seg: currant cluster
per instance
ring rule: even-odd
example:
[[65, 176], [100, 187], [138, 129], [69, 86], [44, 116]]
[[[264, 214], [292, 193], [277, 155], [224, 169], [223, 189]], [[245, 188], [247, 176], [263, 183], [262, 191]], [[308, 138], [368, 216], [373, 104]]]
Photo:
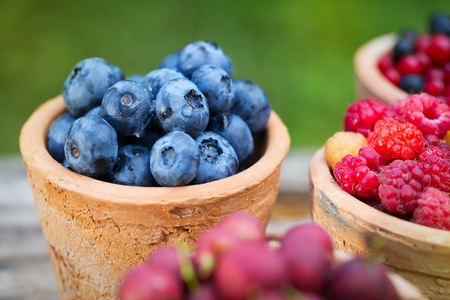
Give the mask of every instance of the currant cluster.
[[264, 299], [347, 300], [360, 299], [379, 300], [390, 300], [399, 299], [396, 289], [387, 275], [387, 268], [381, 263], [358, 258], [352, 258], [339, 262], [334, 256], [332, 241], [330, 237], [322, 227], [310, 223], [298, 225], [289, 229], [281, 239], [266, 238], [263, 226], [255, 217], [244, 213], [235, 213], [225, 217], [217, 226], [205, 233], [198, 241], [197, 246], [189, 251], [179, 247], [161, 247], [153, 253], [146, 262], [127, 273], [121, 284], [119, 300], [187, 299], [194, 300], [220, 299], [227, 300]]
[[[434, 228], [450, 230], [450, 156], [449, 133], [450, 127], [450, 107], [440, 99], [427, 93], [413, 95], [389, 105], [375, 99], [359, 99], [349, 106], [344, 117], [344, 131], [337, 133], [328, 140], [325, 147], [325, 156], [336, 180], [345, 191], [377, 209], [397, 217]], [[349, 145], [347, 150], [344, 145]]]
[[423, 91], [440, 98], [444, 101], [450, 102], [450, 15], [440, 12], [432, 15], [429, 21], [429, 32], [425, 34], [419, 34], [417, 31], [409, 29], [401, 32], [393, 48], [389, 52], [382, 56], [378, 63], [378, 68], [391, 83], [410, 93], [418, 93]]

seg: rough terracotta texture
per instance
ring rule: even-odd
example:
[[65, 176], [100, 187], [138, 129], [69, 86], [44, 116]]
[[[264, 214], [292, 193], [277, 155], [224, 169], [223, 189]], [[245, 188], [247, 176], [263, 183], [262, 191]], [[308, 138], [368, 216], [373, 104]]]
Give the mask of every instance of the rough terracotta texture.
[[222, 180], [205, 184], [174, 188], [155, 188], [133, 187], [112, 184], [85, 177], [68, 170], [58, 163], [50, 156], [45, 147], [47, 131], [53, 120], [65, 111], [64, 99], [60, 96], [41, 105], [32, 115], [23, 127], [20, 138], [20, 145], [39, 216], [62, 299], [111, 299], [115, 297], [120, 279], [129, 268], [143, 261], [157, 246], [182, 243], [192, 244], [203, 231], [216, 224], [224, 215], [238, 210], [252, 213], [266, 225], [277, 196], [279, 184], [280, 166], [289, 149], [290, 141], [287, 129], [277, 115], [272, 111], [268, 126], [267, 134], [261, 140], [257, 147], [265, 150], [264, 155], [250, 168], [238, 174]]
[[409, 281], [421, 290], [423, 294], [433, 299], [450, 299], [450, 232], [431, 228], [419, 225], [390, 216], [371, 207], [351, 196], [340, 188], [334, 179], [326, 163], [323, 147], [315, 153], [310, 164], [310, 194], [312, 215], [313, 221], [322, 225], [328, 230], [333, 237], [336, 248], [352, 255], [368, 255], [385, 262], [395, 272]]
[[394, 103], [396, 100], [406, 98], [408, 94], [388, 81], [380, 71], [377, 66], [379, 59], [387, 52], [393, 48], [397, 37], [395, 34], [388, 34], [374, 39], [368, 42], [359, 48], [355, 54], [354, 59], [354, 65], [356, 90], [358, 99], [367, 98], [374, 98], [390, 104]]

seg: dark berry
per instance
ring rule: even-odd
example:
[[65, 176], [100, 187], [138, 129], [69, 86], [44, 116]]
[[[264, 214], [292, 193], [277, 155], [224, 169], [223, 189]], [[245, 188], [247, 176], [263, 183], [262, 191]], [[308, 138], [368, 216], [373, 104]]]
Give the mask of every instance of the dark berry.
[[57, 161], [61, 163], [65, 160], [64, 149], [64, 144], [67, 132], [72, 124], [76, 119], [74, 116], [69, 113], [66, 113], [56, 119], [52, 124], [48, 132], [47, 137], [48, 138], [47, 143], [47, 149], [52, 157]]
[[184, 75], [177, 71], [173, 69], [166, 68], [162, 68], [158, 69], [152, 71], [145, 75], [144, 79], [143, 79], [141, 84], [149, 89], [152, 93], [154, 99], [156, 99], [158, 93], [162, 85], [171, 80], [181, 78], [187, 79]]
[[110, 172], [114, 166], [117, 160], [118, 148], [117, 134], [113, 127], [100, 117], [96, 116], [83, 116], [74, 121], [68, 131], [64, 147], [65, 155], [67, 161], [71, 169], [78, 173], [91, 177], [98, 178], [102, 177]]
[[419, 75], [407, 75], [401, 79], [399, 86], [400, 88], [408, 93], [412, 94], [415, 93], [419, 93], [423, 91], [425, 81], [423, 76]]

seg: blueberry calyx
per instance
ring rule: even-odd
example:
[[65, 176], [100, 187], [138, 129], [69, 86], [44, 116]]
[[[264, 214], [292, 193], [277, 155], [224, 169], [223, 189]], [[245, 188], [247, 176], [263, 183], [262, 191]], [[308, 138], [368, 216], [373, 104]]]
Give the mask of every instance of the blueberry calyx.
[[207, 138], [209, 139], [205, 139], [200, 142], [200, 148], [202, 156], [203, 157], [210, 163], [217, 164], [218, 162], [218, 156], [220, 156], [223, 152], [219, 145], [218, 146], [218, 141], [212, 138]]
[[202, 96], [200, 95], [196, 95], [194, 90], [192, 88], [185, 96], [184, 94], [184, 99], [187, 100], [187, 104], [193, 109], [199, 108], [203, 108], [203, 104], [201, 102]]

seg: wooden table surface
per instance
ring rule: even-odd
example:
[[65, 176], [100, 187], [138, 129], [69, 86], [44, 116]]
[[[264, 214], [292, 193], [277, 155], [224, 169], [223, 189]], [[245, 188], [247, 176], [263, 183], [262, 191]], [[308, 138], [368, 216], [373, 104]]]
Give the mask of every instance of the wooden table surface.
[[[49, 258], [46, 244], [42, 234], [36, 209], [33, 200], [25, 169], [20, 158], [0, 160], [0, 299], [25, 299], [44, 300], [59, 299], [55, 280]], [[273, 210], [272, 217], [267, 229], [268, 233], [281, 234], [294, 224], [309, 221], [308, 195], [298, 190], [298, 186], [292, 189], [286, 188], [285, 182], [289, 183], [289, 179], [283, 179], [283, 177], [301, 176], [303, 181], [307, 180], [303, 162], [299, 164], [303, 167], [300, 175], [291, 170], [282, 171], [282, 182], [279, 197]], [[294, 161], [290, 166], [299, 166]]]

